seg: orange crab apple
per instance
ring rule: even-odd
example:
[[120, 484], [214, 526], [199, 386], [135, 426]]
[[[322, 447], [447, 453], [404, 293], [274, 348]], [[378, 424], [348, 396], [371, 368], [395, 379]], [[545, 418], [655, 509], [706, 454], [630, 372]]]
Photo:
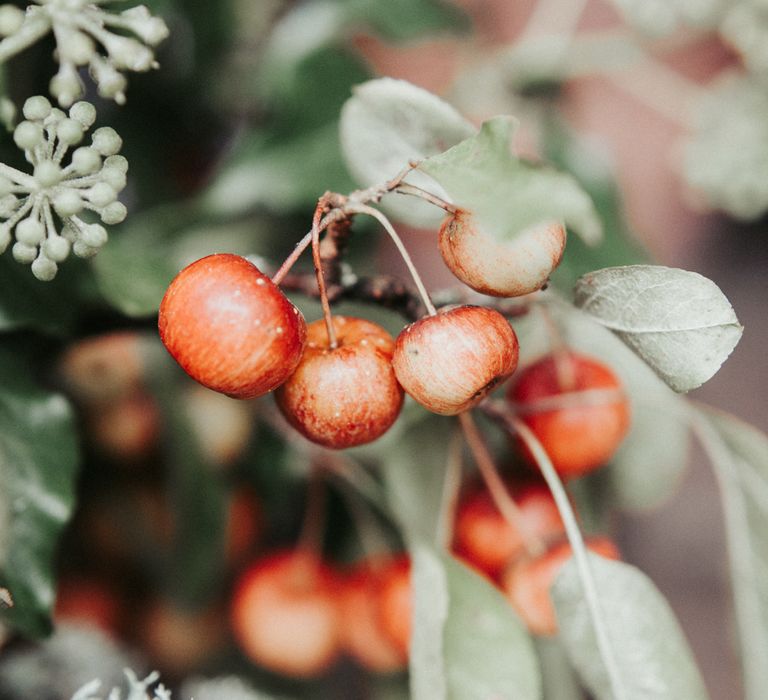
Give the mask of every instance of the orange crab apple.
[[496, 310], [480, 306], [465, 305], [441, 308], [436, 315], [426, 316], [403, 329], [397, 338], [393, 359], [393, 367], [398, 380], [408, 394], [428, 409], [441, 415], [455, 415], [472, 407], [480, 401], [495, 387], [513, 373], [518, 363], [519, 347], [516, 335], [506, 318]]
[[536, 436], [551, 459], [555, 468], [563, 478], [577, 477], [593, 471], [606, 463], [618, 448], [630, 426], [630, 407], [620, 380], [610, 368], [597, 359], [569, 351], [550, 355], [521, 370], [507, 394], [521, 418]]
[[506, 240], [500, 240], [486, 230], [470, 211], [460, 209], [444, 219], [439, 232], [439, 248], [445, 263], [457, 278], [475, 290], [484, 294], [503, 297], [516, 297], [539, 290], [545, 285], [551, 273], [560, 263], [566, 243], [566, 230], [560, 222], [546, 222], [531, 226]]
[[330, 448], [341, 449], [371, 442], [388, 430], [398, 417], [403, 401], [403, 392], [390, 365], [395, 341], [382, 327], [363, 319], [335, 315], [332, 320], [337, 339], [337, 347], [330, 347], [325, 323], [322, 319], [309, 324], [307, 331], [307, 346], [302, 359], [295, 372], [274, 394], [277, 404], [290, 424], [311, 441]]
[[171, 282], [160, 305], [158, 324], [161, 339], [172, 356], [190, 376], [205, 386], [233, 397], [243, 399], [253, 398], [272, 391], [290, 376], [298, 364], [305, 345], [306, 325], [303, 316], [270, 279], [245, 258], [230, 254], [215, 254], [196, 261], [185, 268]]
[[[501, 586], [515, 609], [526, 624], [531, 632], [540, 636], [554, 636], [557, 632], [558, 626], [554, 607], [550, 593], [550, 589], [558, 573], [572, 555], [572, 549], [568, 541], [563, 541], [539, 556], [524, 555], [509, 567], [502, 577]], [[587, 540], [585, 544], [590, 551], [610, 559], [617, 560], [621, 557], [616, 546], [610, 539], [603, 537], [595, 537]]]
[[340, 653], [339, 609], [337, 600], [338, 584], [336, 575], [317, 555], [303, 550], [279, 552], [257, 560], [241, 574], [235, 586], [230, 613], [231, 625], [240, 647], [246, 656], [259, 665], [274, 672], [290, 677], [307, 678], [319, 676], [330, 668]]

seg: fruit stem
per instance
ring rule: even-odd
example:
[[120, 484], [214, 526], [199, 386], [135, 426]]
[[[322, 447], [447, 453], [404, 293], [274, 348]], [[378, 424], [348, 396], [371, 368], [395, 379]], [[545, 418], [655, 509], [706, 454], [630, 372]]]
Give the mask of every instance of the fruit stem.
[[402, 182], [392, 191], [397, 193], [415, 196], [420, 198], [444, 210], [449, 213], [454, 214], [457, 212], [458, 208], [454, 205], [439, 197], [413, 184]]
[[544, 542], [530, 531], [525, 522], [519, 508], [512, 498], [499, 474], [489, 450], [476, 424], [469, 411], [465, 411], [458, 416], [467, 443], [472, 453], [479, 470], [494, 503], [501, 514], [510, 527], [521, 535], [526, 551], [533, 557], [542, 555], [546, 550]]
[[563, 393], [576, 391], [577, 387], [576, 369], [571, 354], [560, 329], [546, 305], [540, 305], [539, 311], [546, 327], [550, 342], [550, 346], [555, 369], [558, 388]]
[[390, 557], [392, 550], [382, 532], [380, 523], [370, 508], [359, 493], [353, 489], [349, 483], [339, 477], [338, 483], [348, 511], [354, 523], [359, 540], [366, 558], [372, 560]]
[[587, 606], [595, 634], [599, 651], [605, 665], [611, 688], [611, 696], [619, 700], [627, 697], [604, 620], [604, 613], [601, 607], [597, 588], [585, 547], [583, 538], [567, 493], [548, 455], [535, 435], [523, 421], [511, 415], [499, 411], [496, 415], [502, 417], [509, 430], [517, 435], [526, 446], [540, 470], [551, 492], [560, 513], [579, 573]]
[[448, 447], [445, 476], [443, 485], [437, 531], [437, 544], [444, 549], [449, 549], [453, 538], [453, 527], [455, 522], [462, 476], [462, 430], [455, 430], [451, 437]]
[[321, 466], [316, 462], [311, 462], [308, 478], [306, 502], [303, 522], [298, 540], [297, 549], [317, 556], [321, 555], [325, 517], [326, 493], [322, 481]]
[[372, 207], [362, 204], [355, 204], [347, 207], [346, 212], [354, 214], [366, 214], [378, 220], [387, 232], [397, 248], [406, 265], [417, 288], [426, 309], [430, 316], [435, 316], [437, 312], [432, 302], [420, 276], [410, 256], [401, 239], [395, 230], [388, 218], [378, 210]]
[[312, 231], [310, 231], [296, 244], [293, 251], [282, 264], [272, 278], [272, 282], [276, 285], [280, 285], [283, 280], [298, 259], [310, 244], [312, 240]]
[[333, 319], [324, 278], [323, 267], [320, 252], [320, 228], [322, 215], [326, 205], [324, 198], [321, 198], [318, 203], [313, 220], [311, 232], [312, 254], [319, 293], [328, 339], [328, 345], [331, 350], [338, 348], [338, 341], [333, 323]]

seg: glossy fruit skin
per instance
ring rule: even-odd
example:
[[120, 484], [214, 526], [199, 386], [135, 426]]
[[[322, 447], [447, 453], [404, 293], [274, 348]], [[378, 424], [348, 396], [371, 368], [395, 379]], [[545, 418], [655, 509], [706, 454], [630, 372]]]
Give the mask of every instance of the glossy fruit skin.
[[[576, 396], [574, 405], [546, 410], [544, 401], [559, 397], [567, 398], [569, 393], [598, 389], [622, 391], [622, 383], [612, 370], [597, 359], [567, 351], [559, 356], [549, 355], [520, 371], [515, 382], [508, 390], [508, 397], [515, 405], [522, 419], [537, 437], [551, 459], [556, 470], [564, 478], [578, 477], [599, 468], [609, 460], [619, 446], [630, 426], [630, 408], [628, 399], [622, 394], [616, 399], [590, 403], [586, 399], [581, 403]], [[570, 375], [573, 384], [565, 391], [562, 387], [562, 374]], [[558, 362], [564, 363], [566, 371], [558, 373]]]
[[[496, 506], [489, 492], [485, 489], [478, 489], [462, 501], [458, 509], [454, 531], [454, 550], [471, 565], [493, 579], [497, 578], [510, 563], [524, 552], [524, 539], [520, 531], [511, 527]], [[556, 505], [548, 489], [543, 485], [533, 484], [511, 490], [527, 534], [545, 542], [564, 536], [564, 526]]]
[[383, 631], [379, 618], [379, 609], [382, 584], [389, 567], [389, 560], [364, 560], [355, 566], [344, 578], [340, 597], [342, 645], [349, 655], [365, 668], [376, 673], [385, 674], [403, 670], [407, 664], [407, 656], [397, 644]]
[[[558, 627], [554, 606], [550, 594], [550, 588], [560, 570], [572, 555], [572, 548], [566, 540], [537, 557], [524, 556], [511, 565], [502, 578], [502, 589], [510, 600], [513, 606], [533, 634], [541, 636], [552, 636], [557, 633]], [[589, 538], [585, 543], [589, 550], [610, 559], [619, 560], [621, 556], [616, 546], [610, 539], [603, 537]]]
[[333, 325], [336, 332], [338, 347], [329, 349], [325, 322], [321, 319], [310, 323], [307, 329], [307, 345], [301, 361], [293, 375], [275, 392], [275, 401], [286, 418], [303, 436], [316, 443], [336, 450], [372, 442], [386, 432], [396, 420], [402, 407], [404, 393], [395, 376], [391, 362], [395, 341], [383, 328], [366, 320], [352, 317], [333, 316]]
[[239, 577], [233, 594], [230, 618], [233, 631], [241, 649], [253, 662], [272, 671], [289, 677], [306, 678], [316, 677], [330, 668], [340, 652], [339, 612], [337, 600], [338, 582], [334, 572], [314, 555], [308, 552], [297, 550], [280, 552], [258, 560]]
[[503, 297], [516, 297], [539, 290], [545, 285], [551, 273], [560, 264], [566, 243], [566, 231], [560, 223], [553, 222], [536, 225], [524, 230], [508, 241], [500, 241], [491, 234], [485, 232], [469, 211], [460, 209], [443, 220], [439, 234], [439, 249], [446, 264], [456, 277], [475, 290], [484, 294]]
[[160, 305], [158, 324], [161, 339], [170, 353], [188, 374], [205, 386], [235, 398], [248, 399], [268, 393], [284, 382], [297, 366], [305, 345], [306, 325], [302, 315], [269, 278], [245, 258], [230, 254], [217, 254], [200, 259], [182, 270], [170, 284]]
[[519, 347], [516, 335], [510, 324], [499, 312], [486, 307], [466, 305], [441, 309], [435, 316], [427, 316], [404, 328], [397, 338], [393, 358], [393, 367], [398, 380], [408, 394], [429, 410], [442, 415], [454, 415], [469, 409], [480, 401], [496, 386], [514, 372], [518, 364]]
[[413, 606], [413, 598], [411, 582], [411, 562], [407, 556], [402, 555], [391, 560], [386, 570], [380, 574], [379, 592], [377, 617], [382, 631], [403, 657], [407, 656], [409, 651], [412, 628]]

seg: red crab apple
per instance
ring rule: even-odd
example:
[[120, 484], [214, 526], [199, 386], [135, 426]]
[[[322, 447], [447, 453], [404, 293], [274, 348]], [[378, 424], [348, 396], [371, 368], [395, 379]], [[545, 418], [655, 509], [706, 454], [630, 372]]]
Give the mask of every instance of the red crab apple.
[[383, 630], [378, 617], [379, 599], [382, 583], [386, 579], [389, 568], [389, 560], [365, 560], [357, 564], [344, 580], [340, 599], [342, 644], [348, 653], [365, 668], [377, 673], [391, 673], [404, 669], [407, 663], [407, 655], [403, 653], [402, 647], [389, 638]]
[[[542, 636], [554, 636], [558, 628], [554, 606], [550, 594], [550, 588], [560, 570], [572, 555], [572, 549], [568, 542], [564, 541], [550, 549], [542, 555], [534, 557], [524, 556], [518, 559], [504, 574], [502, 580], [502, 588], [518, 613], [532, 633]], [[587, 540], [585, 544], [589, 550], [607, 558], [617, 560], [621, 558], [616, 546], [610, 539], [603, 537], [596, 537]]]
[[340, 650], [339, 613], [337, 599], [338, 585], [335, 573], [314, 554], [301, 550], [280, 552], [258, 560], [239, 577], [233, 596], [231, 610], [231, 624], [240, 647], [251, 660], [269, 670], [291, 677], [316, 677], [332, 666]]
[[398, 380], [408, 394], [428, 409], [441, 415], [455, 415], [472, 407], [486, 396], [494, 387], [513, 373], [517, 365], [519, 350], [517, 337], [509, 322], [498, 312], [487, 307], [465, 305], [440, 309], [436, 315], [424, 317], [403, 329], [397, 339], [392, 363]]
[[621, 381], [605, 364], [593, 358], [568, 351], [549, 355], [520, 371], [515, 382], [508, 390], [508, 398], [512, 401], [523, 420], [539, 440], [552, 461], [555, 468], [562, 477], [577, 477], [596, 469], [608, 461], [620, 444], [630, 426], [630, 410], [628, 398], [623, 394]]
[[534, 225], [505, 240], [501, 240], [485, 230], [477, 219], [470, 211], [460, 209], [443, 220], [439, 234], [439, 247], [445, 263], [457, 278], [472, 288], [484, 294], [505, 297], [520, 296], [541, 289], [561, 260], [566, 242], [566, 231], [559, 222], [547, 222]]
[[273, 282], [246, 259], [233, 254], [217, 254], [200, 259], [182, 270], [170, 284], [160, 305], [158, 325], [161, 339], [170, 353], [188, 374], [205, 386], [236, 398], [247, 399], [267, 393], [283, 383], [295, 370], [304, 348], [306, 331], [305, 319]]
[[325, 323], [322, 319], [309, 324], [307, 331], [307, 346], [301, 361], [293, 375], [274, 393], [277, 404], [289, 422], [308, 439], [324, 446], [339, 449], [371, 442], [388, 430], [399, 414], [403, 400], [403, 392], [395, 377], [391, 363], [395, 340], [379, 325], [358, 318], [334, 316], [333, 320], [338, 346], [330, 349]]
[[562, 536], [564, 528], [558, 509], [548, 489], [541, 485], [534, 484], [512, 490], [525, 533], [511, 526], [498, 509], [487, 489], [479, 489], [471, 493], [459, 506], [454, 532], [454, 546], [458, 554], [490, 577], [495, 578], [516, 558], [525, 551], [524, 536], [533, 536], [546, 542]]
[[407, 657], [410, 645], [413, 609], [411, 579], [411, 566], [410, 559], [404, 554], [391, 560], [384, 571], [380, 572], [380, 576], [377, 617], [382, 630], [402, 656]]

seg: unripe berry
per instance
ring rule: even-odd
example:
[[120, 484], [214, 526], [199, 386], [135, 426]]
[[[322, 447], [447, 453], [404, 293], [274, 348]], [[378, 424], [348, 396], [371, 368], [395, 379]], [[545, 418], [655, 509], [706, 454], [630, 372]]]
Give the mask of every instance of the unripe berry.
[[242, 650], [252, 661], [274, 672], [293, 677], [313, 677], [321, 674], [331, 666], [340, 651], [338, 606], [335, 598], [338, 584], [333, 572], [314, 555], [308, 552], [298, 550], [293, 552], [282, 552], [255, 562], [239, 579], [232, 599], [231, 622], [237, 640]]
[[307, 346], [295, 373], [274, 393], [277, 404], [290, 423], [307, 438], [326, 447], [341, 449], [371, 442], [387, 431], [396, 420], [403, 403], [403, 392], [395, 376], [391, 363], [395, 340], [377, 324], [358, 318], [334, 316], [333, 321], [339, 347], [329, 348], [325, 322], [321, 319], [308, 325], [307, 332]]
[[630, 425], [629, 401], [623, 393], [620, 380], [606, 365], [595, 359], [570, 352], [565, 352], [555, 355], [549, 355], [522, 370], [508, 392], [508, 397], [513, 403], [521, 418], [538, 438], [561, 477], [580, 476], [600, 467], [608, 461], [620, 444]]
[[531, 226], [508, 240], [500, 240], [484, 230], [469, 211], [460, 210], [444, 219], [439, 232], [439, 247], [445, 263], [457, 278], [479, 292], [493, 296], [510, 297], [520, 296], [541, 289], [562, 258], [566, 240], [566, 231], [560, 223], [552, 222]]
[[407, 393], [428, 409], [441, 415], [455, 415], [470, 408], [479, 402], [497, 385], [514, 372], [518, 361], [519, 348], [516, 334], [507, 320], [498, 311], [480, 306], [459, 306], [442, 309], [436, 315], [425, 317], [403, 329], [397, 339], [393, 359], [393, 367], [398, 380]]
[[[558, 626], [554, 607], [550, 593], [550, 589], [558, 573], [572, 555], [571, 545], [565, 541], [547, 551], [545, 554], [535, 557], [526, 556], [519, 559], [505, 572], [502, 581], [502, 588], [510, 600], [513, 606], [533, 634], [544, 636], [554, 636], [557, 632]], [[620, 559], [620, 555], [613, 541], [603, 537], [595, 537], [584, 542], [588, 549], [604, 557], [616, 560]]]
[[198, 260], [181, 271], [171, 283], [160, 305], [158, 325], [161, 339], [170, 353], [189, 375], [205, 386], [237, 398], [253, 398], [271, 391], [284, 382], [296, 369], [305, 345], [306, 325], [303, 316], [270, 279], [244, 258], [229, 254], [217, 254]]
[[526, 537], [534, 537], [539, 541], [551, 540], [564, 535], [564, 527], [557, 507], [548, 489], [540, 485], [531, 485], [512, 491], [524, 532], [514, 528], [501, 514], [487, 489], [478, 490], [468, 496], [459, 506], [454, 531], [454, 545], [458, 554], [474, 566], [494, 579], [515, 559], [525, 551]]

